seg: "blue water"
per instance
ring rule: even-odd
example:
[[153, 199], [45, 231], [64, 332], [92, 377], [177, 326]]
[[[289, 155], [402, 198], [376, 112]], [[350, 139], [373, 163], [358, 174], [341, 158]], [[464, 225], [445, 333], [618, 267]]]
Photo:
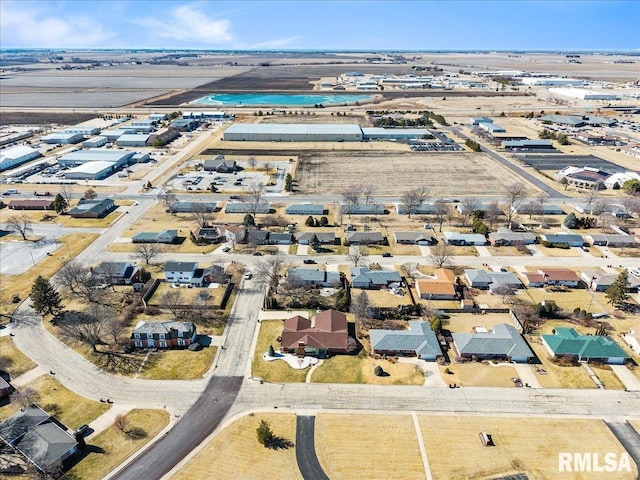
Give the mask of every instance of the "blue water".
[[314, 95], [292, 94], [250, 94], [212, 94], [190, 102], [192, 104], [224, 106], [313, 106], [317, 104], [332, 105], [367, 101], [371, 99], [372, 95], [352, 94], [354, 95], [340, 94], [324, 94]]

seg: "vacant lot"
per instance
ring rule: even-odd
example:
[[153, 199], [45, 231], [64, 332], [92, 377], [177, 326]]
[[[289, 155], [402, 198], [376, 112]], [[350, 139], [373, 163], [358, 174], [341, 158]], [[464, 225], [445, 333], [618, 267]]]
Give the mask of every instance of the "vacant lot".
[[213, 478], [257, 479], [270, 480], [276, 478], [284, 480], [297, 480], [302, 478], [297, 466], [294, 447], [276, 450], [264, 448], [256, 439], [256, 430], [261, 420], [267, 420], [275, 435], [295, 443], [296, 425], [296, 416], [292, 414], [257, 413], [244, 416], [217, 434], [171, 478], [175, 480], [208, 480]]
[[217, 348], [213, 346], [208, 346], [199, 351], [181, 350], [170, 350], [151, 353], [138, 377], [148, 379], [172, 379], [188, 380], [201, 378], [210, 368], [216, 353]]
[[[596, 420], [585, 420], [573, 419], [567, 420], [528, 418], [470, 417], [458, 416], [444, 417], [436, 416], [421, 416], [419, 420], [422, 434], [434, 480], [483, 479], [524, 472], [530, 480], [555, 479], [559, 480], [592, 479], [636, 479], [637, 469], [634, 464], [632, 473], [591, 472], [583, 474], [559, 472], [559, 452], [599, 452], [601, 459], [608, 451], [619, 455], [625, 451], [603, 421]], [[495, 446], [483, 447], [477, 434], [485, 430], [492, 438]]]
[[316, 449], [319, 460], [328, 477], [333, 480], [357, 478], [368, 479], [400, 479], [404, 480], [417, 479], [424, 479], [425, 474], [411, 415], [345, 415], [319, 414], [316, 418]]
[[453, 364], [446, 367], [439, 366], [441, 376], [445, 383], [463, 386], [500, 387], [508, 387], [513, 386], [513, 378], [518, 376], [517, 371], [513, 367], [506, 365], [501, 365], [485, 364], [474, 362], [469, 363]]
[[521, 179], [483, 154], [475, 153], [416, 153], [393, 152], [393, 154], [372, 152], [365, 154], [350, 151], [343, 154], [327, 153], [315, 153], [311, 155], [301, 155], [296, 176], [299, 190], [305, 193], [336, 194], [349, 185], [362, 184], [371, 184], [377, 186], [376, 195], [394, 195], [418, 186], [426, 185], [433, 196], [479, 195], [488, 192], [502, 192], [506, 186], [522, 181]]

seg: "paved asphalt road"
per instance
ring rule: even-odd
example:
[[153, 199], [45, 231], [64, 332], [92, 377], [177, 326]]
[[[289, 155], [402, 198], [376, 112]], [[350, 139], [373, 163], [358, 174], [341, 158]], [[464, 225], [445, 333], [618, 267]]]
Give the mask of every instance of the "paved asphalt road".
[[215, 429], [227, 413], [234, 401], [242, 383], [243, 377], [212, 377], [204, 392], [197, 401], [179, 420], [175, 426], [153, 445], [111, 478], [119, 480], [158, 480], [208, 437]]
[[329, 480], [329, 478], [325, 473], [321, 466], [317, 457], [315, 446], [315, 416], [302, 416], [298, 415], [296, 425], [296, 458], [300, 472], [305, 480]]
[[637, 466], [639, 466], [639, 471], [638, 480], [640, 480], [640, 434], [627, 422], [606, 422], [610, 430], [611, 430], [618, 440], [627, 451]]

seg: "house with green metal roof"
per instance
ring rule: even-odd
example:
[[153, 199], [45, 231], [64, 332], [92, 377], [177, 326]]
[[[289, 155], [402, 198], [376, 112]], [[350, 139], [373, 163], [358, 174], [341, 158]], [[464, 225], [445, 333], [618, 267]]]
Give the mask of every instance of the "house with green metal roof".
[[394, 330], [372, 329], [369, 330], [372, 351], [374, 354], [398, 356], [414, 356], [420, 359], [425, 360], [435, 361], [442, 353], [437, 337], [431, 328], [429, 322], [421, 321], [409, 321], [409, 330]]
[[542, 343], [553, 356], [571, 356], [582, 362], [590, 362], [595, 361], [610, 364], [623, 364], [625, 360], [630, 357], [619, 345], [608, 336], [592, 335], [582, 335], [577, 333], [574, 328], [559, 327], [552, 330], [552, 335], [541, 335]]

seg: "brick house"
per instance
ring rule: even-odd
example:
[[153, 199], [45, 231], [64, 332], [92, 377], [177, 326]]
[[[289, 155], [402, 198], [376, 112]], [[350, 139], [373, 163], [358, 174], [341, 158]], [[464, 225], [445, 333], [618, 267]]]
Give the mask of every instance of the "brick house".
[[196, 327], [193, 323], [189, 322], [168, 321], [154, 322], [150, 322], [140, 321], [133, 330], [130, 342], [131, 346], [137, 348], [185, 348], [195, 342], [197, 336]]

